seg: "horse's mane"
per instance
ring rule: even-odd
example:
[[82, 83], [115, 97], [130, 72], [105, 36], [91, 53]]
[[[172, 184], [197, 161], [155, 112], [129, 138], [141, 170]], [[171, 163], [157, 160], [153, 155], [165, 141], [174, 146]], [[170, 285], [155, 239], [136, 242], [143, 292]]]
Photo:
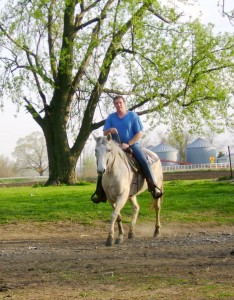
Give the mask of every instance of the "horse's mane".
[[98, 138], [97, 142], [101, 144], [104, 143], [102, 144], [107, 144], [108, 142], [112, 144], [111, 145], [113, 151], [113, 155], [117, 156], [118, 155], [124, 160], [127, 165], [128, 163], [128, 159], [126, 154], [120, 147], [118, 143], [114, 140], [113, 139], [109, 140], [104, 136], [102, 136]]
[[122, 160], [127, 164], [125, 165], [129, 165], [129, 163], [127, 155], [120, 146], [115, 140], [112, 140], [108, 142], [111, 142], [112, 147], [113, 151], [113, 154], [117, 155], [115, 156], [119, 155]]

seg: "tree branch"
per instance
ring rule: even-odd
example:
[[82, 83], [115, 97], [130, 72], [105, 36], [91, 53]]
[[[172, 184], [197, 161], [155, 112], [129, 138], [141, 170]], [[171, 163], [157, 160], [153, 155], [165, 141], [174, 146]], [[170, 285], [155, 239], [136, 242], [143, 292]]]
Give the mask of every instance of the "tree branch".
[[97, 17], [84, 23], [80, 25], [75, 28], [75, 32], [77, 32], [77, 31], [82, 29], [93, 23], [98, 22], [99, 22], [105, 18], [107, 17], [105, 16], [101, 16], [103, 17], [98, 18], [100, 17]]
[[57, 75], [57, 69], [55, 52], [54, 45], [53, 26], [53, 12], [55, 4], [56, 4], [56, 0], [51, 0], [48, 11], [48, 38], [49, 52], [50, 62], [53, 78], [55, 82]]
[[[93, 29], [89, 45], [83, 60], [80, 64], [80, 66], [73, 80], [70, 93], [71, 95], [72, 96], [75, 92], [77, 86], [80, 80], [84, 73], [92, 54], [94, 49], [98, 47], [101, 41], [102, 40], [98, 40], [97, 38], [100, 30], [100, 23], [99, 21]], [[105, 13], [114, 0], [108, 0], [101, 13], [101, 16], [104, 15], [105, 15]], [[93, 43], [94, 38], [95, 39], [97, 39], [97, 42], [98, 43]], [[102, 20], [102, 19], [100, 16], [100, 20]]]
[[[97, 0], [85, 8], [84, 6], [84, 2], [82, 0], [80, 4], [80, 9], [81, 13], [76, 15], [74, 27], [75, 27], [75, 32], [76, 32], [80, 29], [82, 29], [87, 26], [96, 21], [92, 20], [91, 19], [91, 23], [87, 24], [89, 21], [81, 25], [81, 22], [84, 16], [84, 14], [97, 5], [101, 0]], [[94, 18], [96, 19], [98, 18]]]
[[[38, 68], [36, 69], [33, 65], [30, 65], [30, 69], [34, 71], [33, 72], [38, 74], [40, 77], [51, 85], [53, 85], [53, 83], [46, 75], [41, 72], [39, 72], [40, 68], [37, 57], [37, 55], [31, 51], [27, 45], [23, 45], [19, 43], [9, 35], [2, 25], [1, 23], [0, 25], [0, 29], [10, 41], [20, 49], [24, 51], [25, 52], [27, 57], [33, 56], [32, 57], [35, 59], [36, 65]], [[26, 65], [25, 68], [28, 68]]]
[[154, 8], [150, 6], [148, 9], [148, 11], [150, 11], [155, 16], [164, 22], [170, 24], [173, 22], [177, 21], [182, 15], [182, 14], [177, 15], [174, 20], [171, 20], [164, 17], [157, 12]]
[[33, 106], [31, 102], [25, 97], [23, 97], [24, 101], [28, 104], [25, 106], [27, 110], [31, 115], [35, 121], [39, 124], [40, 127], [43, 127], [43, 120], [36, 110]]
[[47, 106], [45, 94], [43, 92], [36, 72], [34, 72], [34, 70], [30, 55], [26, 52], [27, 57], [30, 67], [31, 65], [31, 70], [33, 74], [36, 84], [38, 91], [43, 103], [44, 108], [48, 107]]
[[[140, 116], [150, 113], [154, 112], [155, 111], [159, 111], [160, 108], [161, 110], [161, 105], [157, 105], [157, 106], [144, 110], [137, 112], [136, 113]], [[136, 105], [135, 105], [130, 108], [129, 107], [129, 111], [135, 110], [135, 109], [140, 107], [151, 101], [151, 99], [145, 99], [145, 100], [141, 102]], [[105, 119], [91, 125], [91, 127], [92, 131], [97, 129], [104, 125], [106, 119]], [[164, 102], [163, 107], [167, 107], [171, 102], [169, 99], [167, 102]]]
[[171, 20], [165, 18], [158, 13], [151, 7], [149, 7], [148, 9], [152, 14], [153, 12], [154, 17], [155, 16], [164, 22], [168, 23], [169, 25], [171, 22]]

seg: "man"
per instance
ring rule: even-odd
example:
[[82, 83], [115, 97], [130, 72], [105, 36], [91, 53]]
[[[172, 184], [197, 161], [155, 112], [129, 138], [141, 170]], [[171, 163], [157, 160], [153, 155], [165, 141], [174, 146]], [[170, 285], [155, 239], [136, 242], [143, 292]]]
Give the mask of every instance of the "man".
[[[137, 161], [141, 169], [143, 175], [146, 179], [148, 185], [148, 189], [151, 193], [154, 199], [159, 199], [162, 195], [162, 191], [157, 187], [151, 168], [148, 163], [139, 141], [142, 135], [143, 126], [141, 121], [138, 115], [135, 112], [126, 110], [126, 104], [125, 99], [121, 96], [116, 96], [113, 100], [116, 112], [110, 114], [106, 120], [104, 126], [103, 130], [105, 135], [112, 134], [113, 139], [117, 141], [117, 142], [121, 142], [120, 146], [125, 152], [130, 147], [132, 151], [134, 157]], [[91, 198], [94, 203], [106, 202], [106, 196], [104, 191], [101, 185], [102, 176], [98, 176], [97, 187], [96, 191]]]

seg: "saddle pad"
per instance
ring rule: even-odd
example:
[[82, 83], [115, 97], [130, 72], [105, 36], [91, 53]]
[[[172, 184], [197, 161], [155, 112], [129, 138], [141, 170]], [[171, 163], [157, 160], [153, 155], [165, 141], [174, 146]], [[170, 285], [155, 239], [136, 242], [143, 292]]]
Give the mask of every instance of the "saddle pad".
[[[150, 166], [152, 165], [159, 160], [158, 156], [156, 154], [149, 150], [145, 148], [143, 148], [143, 151], [146, 157], [147, 161]], [[130, 165], [136, 173], [137, 172], [138, 172], [140, 168], [138, 163], [135, 158], [134, 158], [132, 154], [126, 153], [127, 155], [128, 160]]]
[[159, 157], [157, 156], [158, 155], [149, 150], [145, 148], [143, 148], [143, 151], [145, 155], [149, 165], [152, 165], [159, 160]]

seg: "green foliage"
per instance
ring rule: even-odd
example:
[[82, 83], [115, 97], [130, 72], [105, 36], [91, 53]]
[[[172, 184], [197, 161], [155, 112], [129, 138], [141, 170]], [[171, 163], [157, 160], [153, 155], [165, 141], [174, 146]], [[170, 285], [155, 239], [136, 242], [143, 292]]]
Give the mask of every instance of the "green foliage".
[[[99, 220], [106, 222], [110, 220], [111, 209], [110, 205], [106, 203], [95, 205], [91, 202], [90, 197], [95, 189], [95, 185], [83, 182], [81, 185], [75, 186], [45, 187], [22, 187], [0, 188], [1, 197], [0, 202], [1, 207], [0, 214], [0, 223], [19, 222], [25, 221], [54, 222], [68, 220], [74, 222], [78, 222], [93, 225]], [[161, 218], [163, 223], [176, 221], [183, 222], [201, 222], [230, 223], [234, 223], [234, 208], [233, 204], [234, 190], [233, 184], [227, 181], [223, 182], [211, 181], [172, 181], [165, 183], [165, 194], [161, 212]], [[139, 221], [153, 221], [155, 217], [154, 211], [151, 207], [151, 198], [148, 191], [138, 196], [140, 207]], [[128, 202], [122, 211], [123, 222], [129, 222], [131, 218], [131, 207]]]
[[[105, 106], [109, 94], [115, 94], [115, 91], [129, 91], [134, 96], [129, 99], [129, 107], [139, 103], [138, 111], [154, 112], [151, 120], [168, 123], [174, 117], [173, 122], [179, 121], [188, 121], [193, 130], [206, 124], [213, 125], [215, 120], [227, 119], [227, 109], [230, 104], [229, 98], [232, 87], [230, 77], [233, 73], [233, 36], [226, 34], [213, 35], [213, 25], [203, 26], [198, 20], [188, 23], [176, 23], [180, 11], [167, 5], [163, 6], [157, 1], [113, 1], [113, 6], [104, 1], [100, 4], [93, 5], [85, 12], [80, 11], [80, 6], [74, 1], [58, 1], [55, 5], [46, 0], [38, 1], [18, 1], [13, 10], [11, 2], [7, 4], [6, 9], [2, 13], [1, 43], [0, 48], [3, 52], [4, 70], [1, 74], [0, 83], [5, 93], [11, 93], [11, 98], [18, 102], [19, 95], [25, 95], [24, 88], [32, 98], [31, 104], [38, 112], [44, 105], [42, 97], [35, 97], [35, 92], [44, 94], [49, 105], [56, 88], [61, 88], [60, 83], [55, 80], [62, 75], [74, 89], [80, 92], [75, 97], [79, 104], [72, 107], [83, 112], [89, 107], [89, 99], [84, 106], [82, 101], [94, 92], [96, 85], [100, 90], [99, 94], [100, 106], [95, 103], [95, 111], [109, 110]], [[103, 16], [105, 16], [98, 24], [94, 20]], [[70, 107], [66, 105], [64, 113], [70, 112]], [[87, 23], [83, 20], [84, 16], [90, 25], [79, 26]], [[101, 99], [105, 99], [104, 108]], [[10, 57], [18, 57], [15, 61]], [[67, 101], [67, 105], [71, 105], [71, 101]], [[69, 95], [69, 91], [63, 91]]]

